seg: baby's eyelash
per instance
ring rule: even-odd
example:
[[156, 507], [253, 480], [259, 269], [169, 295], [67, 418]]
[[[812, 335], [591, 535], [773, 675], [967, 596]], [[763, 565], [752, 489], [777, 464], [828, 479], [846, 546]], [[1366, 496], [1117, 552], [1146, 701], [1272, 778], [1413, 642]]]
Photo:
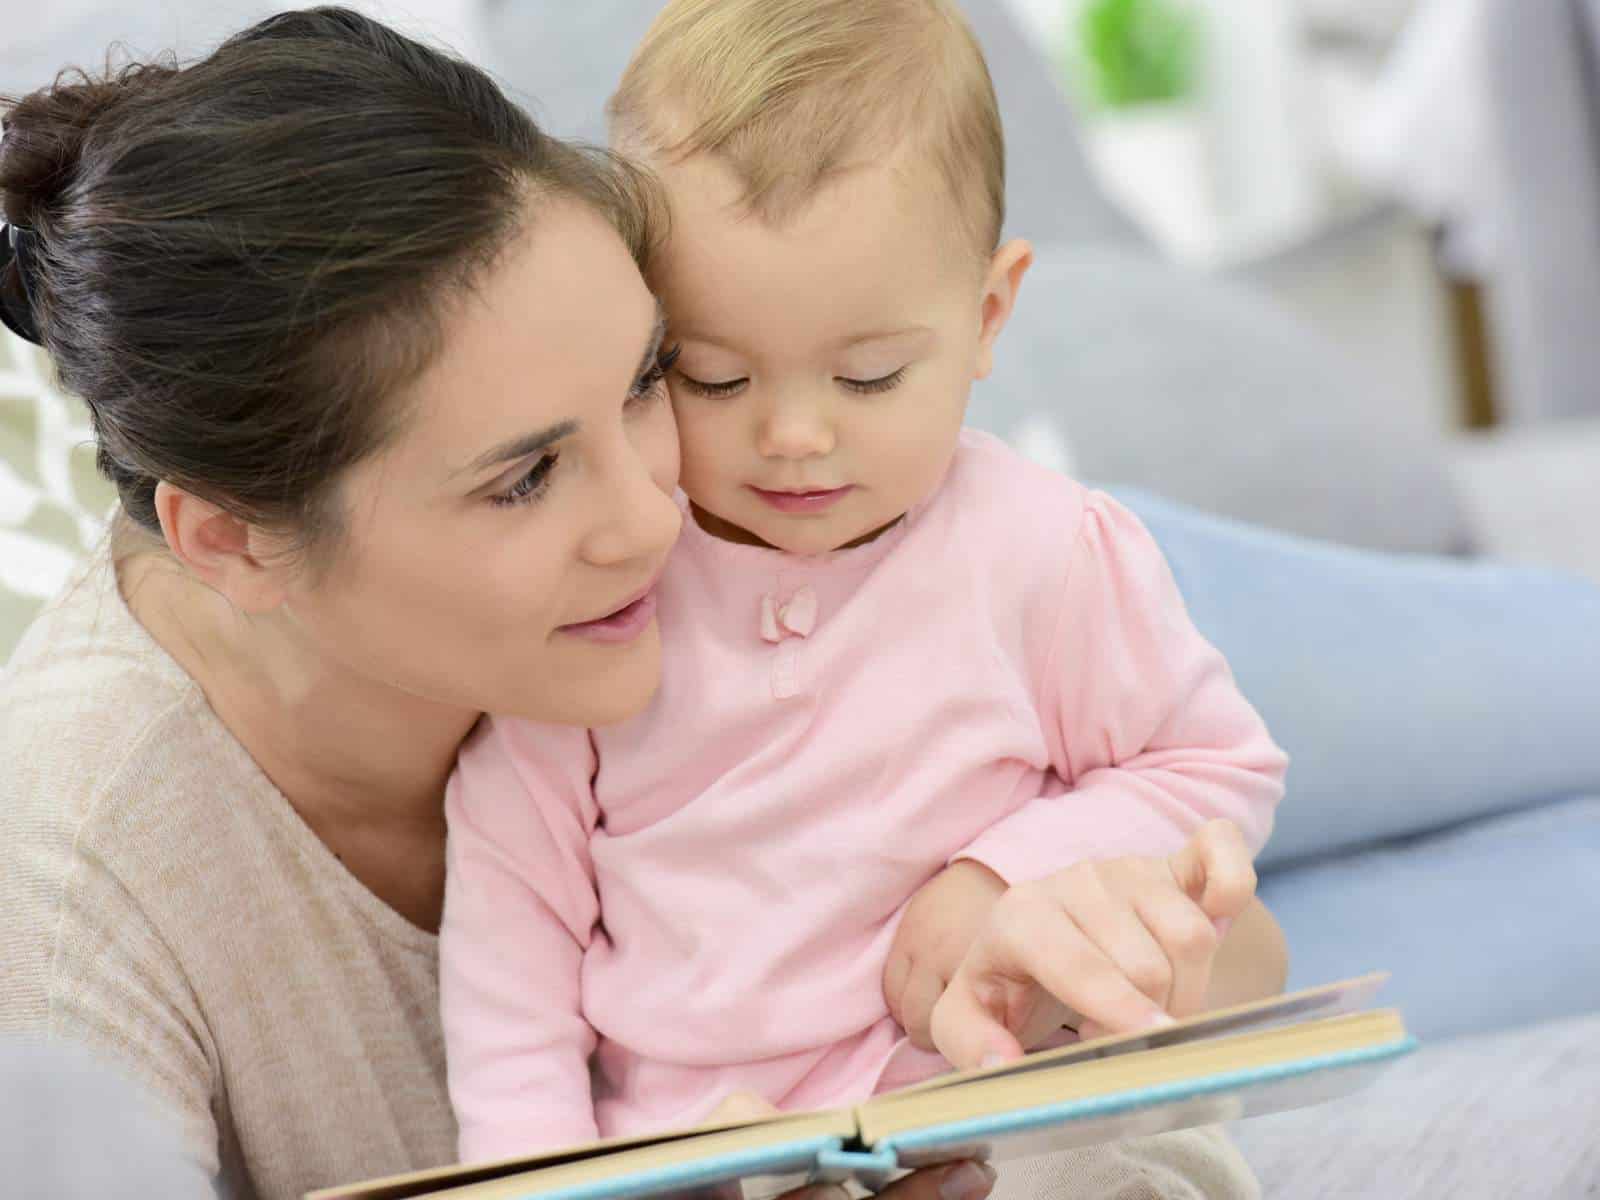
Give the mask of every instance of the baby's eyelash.
[[735, 394], [747, 384], [748, 378], [742, 377], [725, 381], [709, 382], [696, 379], [685, 374], [680, 369], [677, 373], [679, 379], [692, 391], [710, 398], [725, 398]]
[[[692, 391], [709, 398], [726, 398], [743, 390], [749, 379], [745, 377], [725, 381], [709, 382], [696, 379], [685, 374], [681, 370], [676, 373], [680, 381]], [[850, 390], [862, 394], [876, 394], [891, 391], [903, 382], [908, 368], [903, 366], [890, 374], [870, 380], [836, 377], [838, 383]]]
[[843, 377], [838, 377], [838, 382], [850, 390], [865, 394], [871, 394], [888, 392], [899, 386], [903, 381], [908, 368], [904, 366], [889, 374], [872, 380], [860, 380]]

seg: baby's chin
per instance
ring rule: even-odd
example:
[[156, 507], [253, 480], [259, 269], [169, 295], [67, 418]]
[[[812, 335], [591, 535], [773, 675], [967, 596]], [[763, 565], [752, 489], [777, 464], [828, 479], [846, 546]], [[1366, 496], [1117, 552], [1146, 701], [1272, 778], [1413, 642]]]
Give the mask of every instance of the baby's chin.
[[761, 528], [750, 531], [764, 543], [784, 552], [799, 556], [819, 556], [867, 544], [874, 540], [894, 524], [894, 519], [874, 519], [869, 520], [810, 522], [804, 520], [764, 522]]
[[835, 513], [823, 518], [787, 517], [739, 506], [737, 514], [731, 516], [716, 512], [691, 495], [696, 519], [701, 528], [714, 537], [737, 544], [754, 545], [798, 556], [815, 557], [869, 543], [896, 523], [903, 514], [888, 515], [873, 513]]

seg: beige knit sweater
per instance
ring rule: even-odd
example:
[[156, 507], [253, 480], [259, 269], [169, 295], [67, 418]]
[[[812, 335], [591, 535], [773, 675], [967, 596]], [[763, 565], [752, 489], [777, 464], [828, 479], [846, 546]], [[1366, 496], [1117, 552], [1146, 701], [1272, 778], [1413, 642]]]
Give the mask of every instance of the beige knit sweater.
[[[442, 1041], [436, 1011], [436, 942], [369, 893], [317, 839], [209, 708], [197, 684], [143, 631], [117, 592], [110, 564], [103, 558], [35, 623], [0, 679], [0, 1030], [87, 1043], [175, 1113], [192, 1166], [193, 1196], [207, 1196], [215, 1183], [238, 1200], [290, 1200], [315, 1187], [445, 1163], [452, 1158], [457, 1134], [446, 1096]], [[1209, 1129], [1078, 1151], [1003, 1171], [1001, 1193], [1010, 1200], [1032, 1197], [1249, 1197], [1257, 1192], [1251, 1173], [1220, 1133]]]

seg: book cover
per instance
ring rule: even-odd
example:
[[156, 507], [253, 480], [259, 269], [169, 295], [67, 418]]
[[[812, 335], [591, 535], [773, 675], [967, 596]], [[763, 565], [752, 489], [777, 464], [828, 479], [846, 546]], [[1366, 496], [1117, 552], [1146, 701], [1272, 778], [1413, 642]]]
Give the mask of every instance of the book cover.
[[1363, 1011], [1386, 977], [1379, 973], [1199, 1016], [1163, 1030], [1071, 1043], [986, 1070], [955, 1072], [842, 1109], [796, 1114], [605, 1141], [496, 1163], [434, 1170], [311, 1193], [306, 1200], [406, 1200], [421, 1196], [463, 1200], [612, 1200], [666, 1195], [742, 1183], [746, 1197], [768, 1196], [806, 1181], [853, 1181], [874, 1189], [907, 1170], [966, 1156], [1001, 1161], [1316, 1104], [1356, 1091], [1415, 1045], [1396, 1010]]

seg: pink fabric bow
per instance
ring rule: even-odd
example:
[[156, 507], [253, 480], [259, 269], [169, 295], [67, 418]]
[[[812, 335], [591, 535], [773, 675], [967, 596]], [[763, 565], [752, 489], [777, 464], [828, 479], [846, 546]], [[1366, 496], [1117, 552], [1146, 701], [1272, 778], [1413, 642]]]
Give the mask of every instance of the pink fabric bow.
[[809, 586], [803, 586], [781, 603], [772, 592], [763, 597], [761, 611], [761, 635], [766, 642], [778, 643], [788, 636], [808, 637], [815, 627], [818, 611], [818, 603], [815, 591]]

